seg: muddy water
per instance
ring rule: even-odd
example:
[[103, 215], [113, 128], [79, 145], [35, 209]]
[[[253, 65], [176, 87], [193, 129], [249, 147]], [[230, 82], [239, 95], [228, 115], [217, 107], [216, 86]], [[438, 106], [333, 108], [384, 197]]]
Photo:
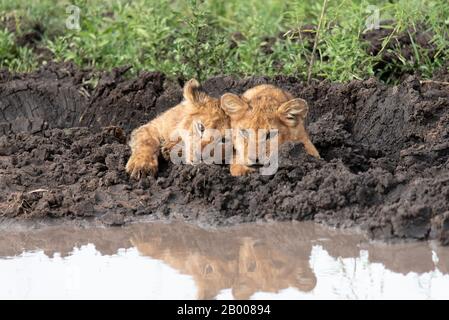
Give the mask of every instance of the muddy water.
[[206, 229], [179, 222], [159, 223], [134, 224], [119, 228], [96, 228], [50, 227], [33, 230], [0, 231], [0, 298], [83, 298], [218, 299], [298, 299], [335, 298], [339, 299], [394, 298], [449, 298], [449, 248], [440, 247], [434, 242], [388, 244], [371, 242], [359, 233], [331, 229], [313, 223], [295, 222], [249, 224], [226, 228]]

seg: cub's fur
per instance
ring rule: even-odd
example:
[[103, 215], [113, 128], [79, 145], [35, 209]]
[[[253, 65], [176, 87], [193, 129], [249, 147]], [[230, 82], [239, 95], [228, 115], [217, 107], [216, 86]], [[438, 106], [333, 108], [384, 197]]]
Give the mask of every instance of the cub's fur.
[[[188, 131], [191, 137], [200, 137], [201, 147], [205, 145], [211, 141], [203, 138], [202, 133], [207, 129], [217, 129], [224, 134], [224, 130], [230, 126], [228, 117], [220, 107], [220, 100], [209, 96], [200, 90], [200, 84], [194, 79], [192, 79], [185, 84], [183, 91], [184, 101], [170, 109], [148, 123], [138, 128], [132, 132], [129, 144], [131, 148], [132, 154], [126, 166], [126, 171], [130, 174], [132, 178], [139, 178], [150, 173], [156, 175], [158, 168], [158, 157], [161, 151], [165, 153], [170, 151], [180, 140], [174, 141], [171, 138], [175, 136], [180, 136], [181, 131]], [[192, 163], [194, 156], [189, 151], [185, 156], [187, 163]]]
[[[249, 166], [256, 164], [258, 160], [248, 154], [248, 137], [246, 132], [250, 129], [254, 130], [263, 129], [268, 131], [274, 129], [278, 130], [278, 139], [279, 145], [287, 141], [299, 141], [303, 144], [307, 153], [319, 159], [320, 157], [319, 153], [313, 144], [310, 140], [305, 128], [304, 122], [308, 112], [308, 105], [306, 101], [299, 98], [295, 98], [289, 93], [279, 88], [272, 85], [260, 85], [246, 91], [241, 97], [230, 93], [224, 94], [221, 98], [221, 105], [226, 114], [230, 117], [233, 134], [233, 143], [236, 153], [243, 156], [244, 164], [231, 164], [231, 174], [235, 176], [245, 175], [255, 170]], [[267, 147], [267, 156], [270, 152]]]

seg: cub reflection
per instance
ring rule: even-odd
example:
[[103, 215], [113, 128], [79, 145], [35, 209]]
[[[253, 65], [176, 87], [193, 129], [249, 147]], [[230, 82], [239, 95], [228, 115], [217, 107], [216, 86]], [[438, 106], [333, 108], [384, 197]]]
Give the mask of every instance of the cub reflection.
[[238, 299], [249, 299], [256, 291], [271, 292], [275, 292], [290, 287], [295, 287], [302, 291], [307, 292], [315, 288], [317, 280], [309, 264], [309, 258], [312, 247], [304, 244], [302, 247], [303, 255], [294, 257], [279, 251], [278, 247], [266, 245], [266, 243], [249, 238], [244, 238], [239, 248], [238, 267], [238, 276], [236, 284], [232, 289], [234, 297]]
[[143, 229], [135, 232], [131, 239], [132, 244], [137, 248], [142, 255], [161, 260], [180, 272], [192, 276], [198, 289], [197, 299], [213, 299], [224, 289], [231, 289], [235, 299], [248, 299], [257, 291], [274, 292], [291, 287], [307, 292], [312, 290], [316, 285], [317, 280], [309, 264], [309, 258], [312, 247], [311, 241], [300, 241], [305, 235], [291, 234], [299, 231], [295, 228], [283, 225], [281, 234], [274, 234], [273, 225], [265, 230], [260, 226], [256, 228], [228, 229], [224, 231], [216, 232], [185, 225], [172, 224], [159, 228], [150, 234]]

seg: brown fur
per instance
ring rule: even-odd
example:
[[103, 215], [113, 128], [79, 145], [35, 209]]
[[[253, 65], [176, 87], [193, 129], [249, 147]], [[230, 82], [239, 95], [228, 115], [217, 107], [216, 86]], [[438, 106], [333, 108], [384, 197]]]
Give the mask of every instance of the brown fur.
[[[171, 137], [182, 130], [188, 130], [192, 136], [199, 135], [197, 123], [202, 123], [204, 129], [218, 129], [224, 133], [224, 130], [230, 126], [228, 118], [220, 107], [220, 101], [200, 91], [200, 85], [194, 78], [185, 84], [183, 93], [184, 101], [159, 116], [148, 123], [138, 128], [132, 132], [129, 144], [132, 150], [132, 154], [126, 166], [126, 170], [132, 177], [137, 179], [149, 173], [156, 175], [158, 168], [158, 157], [161, 151], [168, 152], [180, 141], [171, 141]], [[203, 146], [209, 142], [202, 139], [200, 144]]]
[[277, 129], [279, 145], [287, 141], [297, 141], [303, 143], [307, 153], [315, 157], [320, 158], [318, 151], [310, 140], [304, 125], [308, 110], [308, 106], [306, 101], [298, 98], [296, 99], [289, 93], [281, 89], [271, 85], [260, 85], [246, 91], [241, 97], [229, 93], [222, 96], [221, 101], [221, 106], [229, 116], [231, 120], [231, 125], [233, 132], [233, 143], [236, 151], [244, 154], [245, 164], [231, 164], [231, 174], [235, 176], [245, 175], [255, 170], [249, 167], [255, 163], [255, 159], [250, 159], [247, 153], [248, 145], [246, 139], [236, 139], [240, 129], [251, 129], [256, 130], [261, 129], [270, 130]]

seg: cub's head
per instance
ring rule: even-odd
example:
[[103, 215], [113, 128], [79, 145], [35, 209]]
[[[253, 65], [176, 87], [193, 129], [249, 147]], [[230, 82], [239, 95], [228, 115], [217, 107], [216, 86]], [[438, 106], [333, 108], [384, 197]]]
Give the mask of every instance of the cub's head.
[[[182, 103], [184, 110], [183, 114], [178, 116], [182, 117], [179, 123], [178, 130], [180, 129], [185, 133], [183, 137], [184, 143], [188, 143], [187, 150], [190, 150], [186, 159], [188, 163], [200, 160], [201, 156], [198, 152], [201, 152], [207, 145], [212, 146], [223, 141], [225, 134], [225, 130], [230, 128], [230, 122], [229, 118], [220, 106], [220, 100], [208, 95], [202, 90], [198, 81], [194, 79], [190, 79], [185, 85], [183, 89], [183, 94], [184, 100]], [[213, 156], [213, 151], [210, 155]]]
[[[270, 150], [270, 143], [271, 139], [277, 139], [279, 145], [287, 141], [300, 141], [307, 136], [304, 125], [305, 119], [308, 112], [308, 106], [306, 100], [295, 98], [289, 93], [271, 85], [261, 85], [248, 90], [240, 97], [234, 94], [228, 93], [221, 97], [221, 106], [225, 112], [230, 117], [231, 123], [233, 144], [237, 154], [243, 160], [245, 165], [253, 165], [262, 163], [261, 155], [268, 158], [274, 150]], [[265, 151], [259, 149], [263, 142], [265, 142]]]

